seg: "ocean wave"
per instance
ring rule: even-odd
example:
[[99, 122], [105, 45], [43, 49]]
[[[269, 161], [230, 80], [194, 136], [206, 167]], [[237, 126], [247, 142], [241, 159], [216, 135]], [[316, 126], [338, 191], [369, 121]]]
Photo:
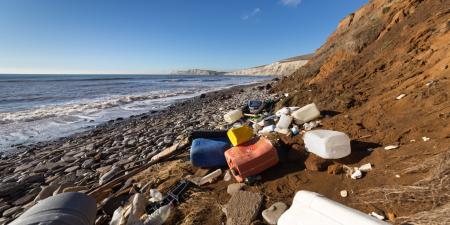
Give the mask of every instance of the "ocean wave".
[[85, 102], [72, 103], [57, 105], [50, 105], [32, 109], [14, 112], [0, 112], [0, 124], [6, 124], [14, 122], [27, 122], [51, 118], [60, 118], [70, 116], [74, 116], [80, 118], [91, 118], [90, 115], [101, 112], [101, 111], [137, 102], [147, 101], [148, 100], [161, 99], [196, 93], [195, 90], [183, 90], [171, 93], [150, 93], [138, 95], [132, 95], [115, 97], [108, 99], [98, 99]]

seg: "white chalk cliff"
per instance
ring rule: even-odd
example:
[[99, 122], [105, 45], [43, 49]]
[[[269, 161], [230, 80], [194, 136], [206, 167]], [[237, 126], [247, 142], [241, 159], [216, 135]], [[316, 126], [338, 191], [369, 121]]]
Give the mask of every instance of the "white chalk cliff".
[[294, 57], [287, 59], [283, 60], [269, 64], [256, 67], [249, 68], [225, 73], [225, 75], [268, 75], [283, 76], [291, 74], [301, 67], [305, 65], [311, 57], [313, 55], [306, 55], [302, 56]]

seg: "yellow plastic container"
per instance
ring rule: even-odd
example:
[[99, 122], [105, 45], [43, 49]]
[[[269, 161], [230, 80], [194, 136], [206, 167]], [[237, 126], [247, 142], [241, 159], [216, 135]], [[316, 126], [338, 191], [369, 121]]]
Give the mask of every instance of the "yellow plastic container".
[[246, 142], [250, 140], [253, 136], [253, 129], [248, 126], [244, 125], [244, 126], [229, 129], [227, 133], [229, 139], [233, 146], [236, 146]]

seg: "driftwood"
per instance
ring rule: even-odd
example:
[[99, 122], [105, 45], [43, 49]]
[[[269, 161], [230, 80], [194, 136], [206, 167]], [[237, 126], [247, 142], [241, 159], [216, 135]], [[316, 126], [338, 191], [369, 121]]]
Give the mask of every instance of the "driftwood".
[[182, 149], [189, 144], [189, 141], [186, 137], [185, 139], [165, 149], [157, 154], [151, 158], [149, 162], [143, 165], [136, 167], [130, 169], [127, 173], [99, 186], [94, 189], [89, 191], [87, 194], [92, 197], [96, 199], [97, 203], [99, 203], [105, 198], [102, 194], [106, 191], [111, 189], [118, 184], [124, 182], [128, 179], [145, 170], [151, 166], [156, 164], [167, 160], [178, 153], [178, 150]]

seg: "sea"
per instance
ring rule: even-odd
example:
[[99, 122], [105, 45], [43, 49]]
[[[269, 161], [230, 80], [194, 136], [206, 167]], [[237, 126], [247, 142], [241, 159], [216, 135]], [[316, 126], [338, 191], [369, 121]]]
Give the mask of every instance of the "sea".
[[257, 83], [273, 78], [269, 76], [262, 77], [250, 76], [199, 76], [177, 75], [10, 75], [2, 74], [0, 78], [0, 152], [7, 152], [13, 150], [22, 145], [27, 145], [43, 141], [52, 140], [90, 129], [95, 126], [113, 119], [122, 118], [163, 109], [175, 103], [204, 93], [223, 89], [238, 85]]

